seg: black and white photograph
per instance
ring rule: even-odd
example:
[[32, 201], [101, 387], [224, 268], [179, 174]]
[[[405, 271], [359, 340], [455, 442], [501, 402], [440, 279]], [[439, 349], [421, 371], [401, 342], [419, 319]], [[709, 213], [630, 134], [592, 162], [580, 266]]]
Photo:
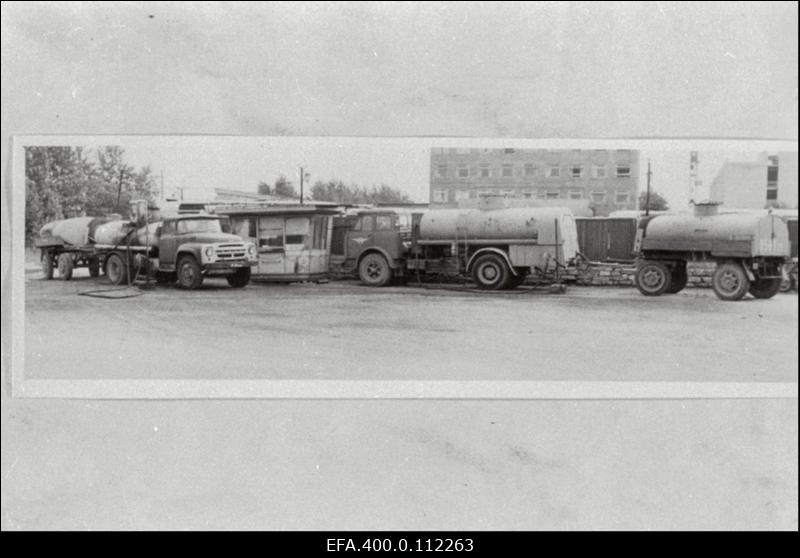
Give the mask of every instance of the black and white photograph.
[[3, 5], [3, 531], [100, 530], [413, 531], [797, 530], [798, 243], [797, 6], [791, 3], [403, 3], [24, 2]]

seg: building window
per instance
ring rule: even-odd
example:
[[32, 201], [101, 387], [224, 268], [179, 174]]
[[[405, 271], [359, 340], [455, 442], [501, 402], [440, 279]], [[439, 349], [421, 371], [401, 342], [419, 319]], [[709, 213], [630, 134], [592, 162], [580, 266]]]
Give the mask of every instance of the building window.
[[442, 203], [447, 202], [447, 190], [440, 189], [436, 189], [432, 191], [432, 201], [435, 203]]
[[546, 197], [546, 191], [544, 190], [539, 190], [537, 193], [537, 198], [540, 199], [545, 199]]
[[535, 174], [536, 168], [531, 164], [526, 164], [524, 167], [524, 175], [528, 177], [535, 176]]
[[617, 191], [616, 194], [615, 200], [617, 204], [627, 204], [629, 201], [629, 192], [625, 191]]
[[455, 193], [455, 201], [460, 201], [464, 200], [469, 199], [470, 195], [470, 191], [468, 190], [456, 190]]
[[524, 198], [529, 199], [533, 197], [534, 195], [535, 194], [531, 191], [524, 191], [523, 194]]
[[582, 167], [579, 165], [574, 165], [570, 167], [570, 174], [572, 178], [581, 178], [582, 174]]
[[773, 187], [777, 188], [778, 182], [778, 174], [779, 168], [776, 166], [769, 166], [767, 169], [767, 188]]
[[769, 201], [774, 201], [778, 199], [778, 194], [779, 160], [778, 156], [768, 156], [767, 179], [766, 199]]
[[573, 191], [569, 193], [569, 198], [575, 200], [583, 199], [583, 192], [579, 191]]
[[606, 198], [606, 193], [604, 192], [592, 192], [591, 196], [592, 202], [597, 203], [604, 203]]
[[596, 178], [606, 178], [606, 167], [601, 165], [597, 165], [593, 167], [593, 177]]
[[511, 189], [505, 189], [500, 192], [506, 197], [515, 197], [515, 190]]
[[546, 195], [546, 199], [559, 199], [559, 193], [557, 192], [547, 192]]
[[630, 177], [631, 175], [631, 167], [628, 165], [618, 165], [616, 168], [616, 176], [619, 177]]
[[504, 151], [504, 153], [509, 154], [515, 153], [515, 149], [513, 148], [505, 148]]
[[459, 167], [457, 173], [458, 171], [458, 177], [461, 178], [465, 178], [469, 177], [469, 171], [468, 167]]
[[488, 166], [482, 166], [480, 169], [480, 175], [482, 178], [486, 178], [490, 177], [491, 174], [490, 169]]
[[513, 166], [511, 165], [503, 165], [502, 170], [502, 177], [512, 177], [513, 175]]
[[560, 176], [560, 167], [550, 167], [548, 171], [548, 177], [553, 178], [559, 178]]
[[447, 165], [443, 165], [441, 164], [437, 166], [436, 173], [439, 178], [446, 178], [447, 176]]

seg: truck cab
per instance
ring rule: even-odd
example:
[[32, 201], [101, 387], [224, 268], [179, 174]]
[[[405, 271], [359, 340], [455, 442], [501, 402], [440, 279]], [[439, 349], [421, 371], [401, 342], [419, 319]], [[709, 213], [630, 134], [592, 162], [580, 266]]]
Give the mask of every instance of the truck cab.
[[232, 287], [243, 287], [250, 281], [250, 267], [256, 263], [257, 252], [254, 243], [245, 242], [238, 236], [223, 232], [220, 218], [213, 215], [191, 214], [164, 219], [155, 232], [158, 258], [156, 268], [157, 278], [167, 281], [177, 279], [179, 286], [186, 288], [198, 288], [204, 277], [214, 275], [225, 276]]
[[411, 246], [411, 214], [385, 209], [365, 209], [335, 219], [330, 261], [347, 274], [357, 273], [362, 282], [371, 286], [382, 286], [388, 284], [393, 278], [404, 274], [404, 263]]

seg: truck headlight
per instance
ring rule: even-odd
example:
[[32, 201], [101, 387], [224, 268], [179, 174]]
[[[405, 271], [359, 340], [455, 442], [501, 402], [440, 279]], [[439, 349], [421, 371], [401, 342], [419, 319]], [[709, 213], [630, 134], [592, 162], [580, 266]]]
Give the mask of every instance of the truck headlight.
[[210, 261], [214, 259], [215, 253], [214, 247], [212, 246], [207, 246], [204, 250], [204, 254], [206, 258], [206, 259]]
[[251, 243], [248, 246], [247, 252], [250, 259], [255, 259], [257, 253], [255, 245]]

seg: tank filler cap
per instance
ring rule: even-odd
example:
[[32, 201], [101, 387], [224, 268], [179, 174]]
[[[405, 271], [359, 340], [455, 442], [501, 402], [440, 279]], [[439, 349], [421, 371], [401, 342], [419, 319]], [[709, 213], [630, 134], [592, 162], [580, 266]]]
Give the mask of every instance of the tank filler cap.
[[711, 216], [719, 214], [719, 207], [721, 204], [721, 202], [711, 201], [705, 201], [701, 202], [695, 203], [694, 208], [694, 216]]

